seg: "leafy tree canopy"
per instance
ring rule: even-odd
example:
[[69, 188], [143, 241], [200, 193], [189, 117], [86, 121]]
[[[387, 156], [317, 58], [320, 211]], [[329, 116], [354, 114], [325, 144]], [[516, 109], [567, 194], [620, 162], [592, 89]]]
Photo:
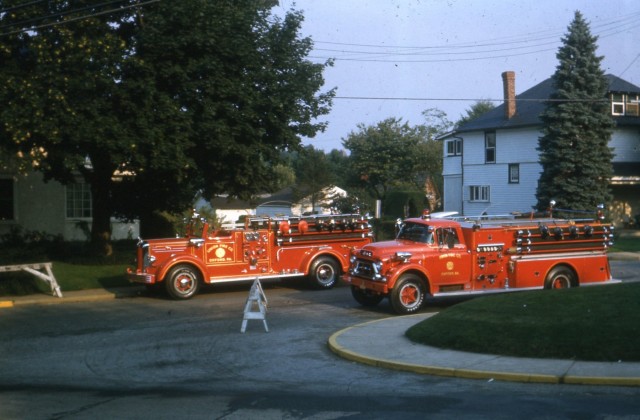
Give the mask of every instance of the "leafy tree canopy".
[[474, 119], [491, 110], [495, 107], [494, 103], [489, 100], [480, 100], [475, 103], [467, 110], [465, 115], [461, 115], [460, 119], [456, 122], [455, 126], [458, 127]]
[[97, 242], [109, 241], [109, 217], [116, 212], [129, 217], [148, 215], [152, 210], [178, 211], [189, 205], [198, 190], [206, 195], [225, 193], [245, 198], [273, 187], [280, 150], [299, 148], [300, 136], [312, 136], [325, 125], [315, 120], [328, 112], [334, 91], [317, 94], [323, 83], [322, 70], [331, 63], [315, 64], [305, 59], [312, 46], [311, 39], [298, 36], [303, 15], [291, 10], [282, 20], [269, 14], [274, 1], [189, 0], [153, 2], [121, 1], [118, 7], [97, 0], [29, 2], [3, 1], [4, 13], [0, 15], [0, 78], [4, 79], [0, 87], [0, 146], [21, 158], [23, 167], [43, 171], [45, 178], [67, 183], [79, 176], [91, 185], [93, 204], [92, 239]]
[[359, 186], [367, 191], [374, 199], [384, 199], [390, 188], [406, 186], [423, 190], [427, 176], [440, 176], [442, 167], [441, 143], [435, 140], [436, 136], [452, 128], [444, 113], [438, 110], [427, 110], [424, 114], [428, 124], [411, 127], [400, 119], [389, 118], [373, 126], [358, 125], [358, 132], [352, 132], [343, 142], [344, 147], [350, 151], [350, 185]]

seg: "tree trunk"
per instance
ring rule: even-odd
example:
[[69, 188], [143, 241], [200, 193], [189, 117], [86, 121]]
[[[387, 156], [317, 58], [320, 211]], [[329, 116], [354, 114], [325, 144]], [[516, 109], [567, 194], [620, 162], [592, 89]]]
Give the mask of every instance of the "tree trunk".
[[112, 213], [112, 207], [110, 203], [110, 191], [109, 184], [111, 180], [109, 178], [105, 183], [94, 178], [91, 184], [92, 200], [92, 218], [91, 241], [92, 249], [97, 255], [104, 256], [109, 256], [113, 253], [111, 242], [111, 224], [110, 220]]

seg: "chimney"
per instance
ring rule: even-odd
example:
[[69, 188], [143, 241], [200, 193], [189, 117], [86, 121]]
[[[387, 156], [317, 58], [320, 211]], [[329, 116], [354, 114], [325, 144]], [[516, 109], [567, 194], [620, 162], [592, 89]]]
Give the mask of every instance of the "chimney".
[[515, 88], [515, 71], [507, 71], [502, 73], [504, 94], [505, 114], [505, 118], [508, 119], [512, 118], [516, 113]]

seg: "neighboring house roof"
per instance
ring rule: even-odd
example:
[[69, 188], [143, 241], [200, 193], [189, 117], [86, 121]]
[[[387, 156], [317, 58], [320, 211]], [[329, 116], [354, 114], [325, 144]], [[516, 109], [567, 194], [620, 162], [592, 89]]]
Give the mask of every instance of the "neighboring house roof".
[[257, 204], [260, 205], [264, 205], [270, 203], [278, 203], [280, 204], [285, 203], [292, 204], [294, 200], [293, 195], [293, 191], [291, 187], [287, 187], [274, 193], [274, 194], [264, 197], [259, 200]]
[[255, 208], [255, 204], [249, 201], [236, 199], [237, 198], [230, 198], [226, 196], [216, 196], [209, 201], [214, 209], [227, 210]]
[[[210, 202], [214, 209], [225, 210], [247, 209], [265, 206], [274, 206], [278, 207], [283, 206], [292, 206], [295, 202], [293, 189], [291, 187], [287, 187], [270, 195], [263, 195], [258, 199], [249, 201], [247, 200], [241, 200], [234, 198], [230, 198], [227, 196], [215, 196]], [[345, 192], [338, 187], [334, 187], [334, 190]]]
[[[554, 91], [553, 82], [553, 78], [549, 78], [516, 96], [517, 110], [515, 115], [510, 119], [505, 118], [505, 103], [502, 104], [474, 119], [460, 126], [455, 132], [459, 133], [482, 130], [518, 128], [540, 125], [541, 123], [539, 116], [546, 106], [546, 103], [539, 100], [549, 98]], [[613, 75], [605, 75], [609, 82], [609, 92], [624, 93], [640, 93], [640, 87], [634, 85]], [[616, 120], [619, 125], [640, 125], [640, 119], [636, 117], [615, 117]]]

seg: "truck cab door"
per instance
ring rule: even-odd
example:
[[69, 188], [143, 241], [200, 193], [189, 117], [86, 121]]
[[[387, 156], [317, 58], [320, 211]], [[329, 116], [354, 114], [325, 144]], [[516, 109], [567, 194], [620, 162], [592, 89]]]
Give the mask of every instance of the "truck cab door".
[[436, 229], [435, 236], [435, 241], [438, 248], [438, 254], [434, 266], [433, 274], [436, 278], [430, 280], [439, 285], [446, 285], [449, 290], [452, 286], [456, 289], [464, 290], [470, 286], [470, 258], [467, 247], [461, 240], [457, 229], [453, 227], [444, 227]]

